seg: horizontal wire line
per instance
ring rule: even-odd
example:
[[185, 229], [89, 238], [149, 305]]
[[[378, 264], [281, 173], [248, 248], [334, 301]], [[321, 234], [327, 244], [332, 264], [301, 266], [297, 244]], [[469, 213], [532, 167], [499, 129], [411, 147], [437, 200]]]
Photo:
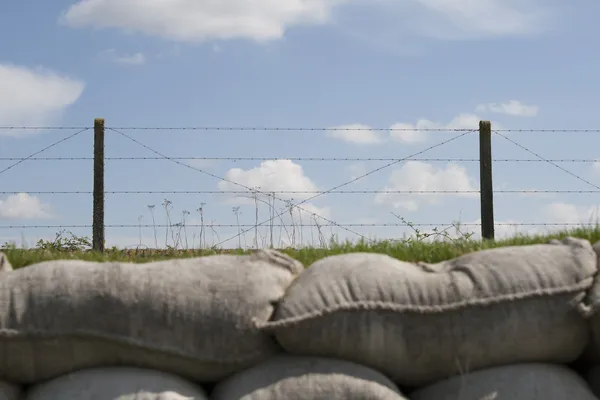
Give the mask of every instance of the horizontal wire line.
[[[226, 161], [265, 161], [277, 159], [283, 159], [297, 161], [391, 161], [398, 160], [398, 158], [357, 158], [315, 157], [286, 157], [278, 156], [276, 157], [168, 157], [172, 160], [196, 160], [217, 161], [221, 160]], [[494, 159], [493, 162], [548, 162], [591, 163], [600, 162], [600, 159], [549, 159], [545, 160], [535, 159]], [[94, 157], [33, 157], [26, 160], [30, 161], [34, 160], [38, 161], [73, 161], [94, 160]], [[479, 162], [479, 159], [467, 158], [415, 158], [410, 161], [460, 162]], [[104, 160], [118, 160], [123, 161], [132, 160], [166, 160], [161, 157], [105, 157]], [[22, 160], [24, 157], [0, 157], [0, 161], [13, 161]]]
[[[456, 190], [438, 191], [434, 190], [430, 191], [376, 190], [341, 190], [328, 192], [318, 191], [277, 191], [272, 193], [279, 194], [471, 194], [480, 193], [480, 190], [460, 191]], [[178, 191], [174, 190], [170, 191], [143, 191], [105, 191], [104, 194], [242, 194], [251, 195], [252, 191], [234, 191], [202, 190], [194, 191], [184, 190]], [[558, 194], [585, 194], [600, 193], [600, 190], [501, 190], [492, 192], [495, 194], [522, 194], [549, 193]], [[0, 191], [0, 195], [25, 193], [32, 194], [93, 194], [93, 191]], [[272, 192], [264, 191], [263, 195], [271, 193]]]
[[[437, 224], [429, 223], [416, 223], [404, 224], [400, 223], [390, 224], [360, 224], [293, 224], [297, 227], [393, 227], [404, 227], [417, 226], [424, 227], [455, 226], [481, 226], [481, 223], [441, 223]], [[192, 227], [213, 227], [244, 228], [254, 228], [255, 224], [178, 224], [164, 225], [158, 224], [154, 225], [148, 224], [107, 224], [104, 228], [176, 228], [180, 226], [189, 228]], [[25, 229], [50, 228], [54, 229], [63, 228], [92, 228], [92, 225], [0, 225], [0, 229]], [[591, 224], [579, 223], [499, 223], [494, 226], [530, 226], [534, 227], [539, 226], [588, 226]], [[270, 225], [265, 224], [264, 227], [289, 227], [289, 225], [277, 224]]]
[[[263, 127], [241, 126], [237, 127], [217, 126], [160, 127], [138, 127], [134, 126], [126, 127], [119, 127], [105, 126], [106, 130], [112, 129], [127, 130], [197, 130], [208, 131], [212, 130], [219, 131], [410, 131], [433, 132], [462, 132], [478, 130], [476, 127], [468, 129], [464, 128], [394, 128], [359, 127], [355, 128], [351, 127]], [[65, 130], [88, 129], [93, 129], [92, 125], [88, 127], [78, 126], [0, 126], [0, 130]], [[544, 129], [493, 129], [499, 132], [576, 132], [582, 133], [589, 132], [600, 132], [600, 129]]]

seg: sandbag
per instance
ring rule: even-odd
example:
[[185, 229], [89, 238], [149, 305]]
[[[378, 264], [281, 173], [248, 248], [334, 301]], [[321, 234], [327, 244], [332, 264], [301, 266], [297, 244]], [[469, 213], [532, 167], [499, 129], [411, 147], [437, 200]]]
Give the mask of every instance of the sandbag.
[[588, 241], [568, 239], [556, 244], [547, 244], [498, 248], [471, 253], [439, 264], [414, 264], [400, 261], [381, 254], [357, 253], [334, 256], [317, 261], [295, 280], [276, 309], [272, 321], [264, 325], [263, 329], [273, 331], [281, 345], [290, 353], [340, 358], [367, 365], [384, 373], [403, 386], [420, 386], [465, 371], [520, 362], [545, 362], [568, 363], [580, 356], [589, 336], [582, 300], [597, 271], [595, 252]]
[[27, 392], [24, 400], [143, 400], [206, 400], [207, 398], [202, 388], [177, 376], [152, 370], [122, 367], [114, 367], [83, 370], [68, 374], [40, 384], [34, 385]]
[[33, 383], [83, 368], [110, 366], [130, 366], [155, 369], [178, 374], [196, 381], [216, 381], [236, 371], [253, 365], [281, 351], [274, 339], [256, 328], [256, 322], [267, 321], [273, 312], [273, 304], [279, 300], [294, 277], [304, 269], [299, 262], [277, 251], [262, 250], [248, 256], [221, 255], [138, 264], [73, 261], [58, 261], [46, 262], [13, 271], [0, 279], [0, 376], [19, 383]]
[[[584, 362], [592, 364], [600, 363], [600, 279], [597, 278], [589, 291], [586, 299], [589, 309], [588, 313], [589, 317], [588, 321], [591, 332], [591, 339], [583, 357]], [[600, 266], [600, 240], [593, 245], [593, 248], [599, 258], [598, 263]]]
[[307, 399], [316, 400], [402, 400], [406, 398], [401, 395], [397, 387], [386, 377], [380, 373], [367, 367], [350, 362], [340, 360], [314, 357], [280, 355], [247, 370], [240, 372], [225, 380], [218, 383], [210, 397], [213, 400], [303, 400]]
[[0, 252], [0, 272], [8, 272], [13, 270], [13, 268], [9, 261], [7, 257], [4, 253]]
[[533, 363], [529, 364], [518, 364], [492, 368], [453, 377], [414, 391], [410, 396], [410, 400], [598, 400], [582, 377], [577, 374], [572, 370], [560, 365]]
[[0, 400], [20, 400], [22, 392], [21, 387], [11, 383], [4, 381], [0, 380]]

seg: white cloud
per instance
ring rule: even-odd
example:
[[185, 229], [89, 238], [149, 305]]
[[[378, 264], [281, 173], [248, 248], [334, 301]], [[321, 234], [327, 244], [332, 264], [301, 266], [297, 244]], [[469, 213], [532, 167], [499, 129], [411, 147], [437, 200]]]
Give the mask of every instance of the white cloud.
[[471, 129], [475, 130], [479, 129], [479, 122], [481, 118], [475, 114], [463, 113], [455, 117], [447, 123], [442, 123], [433, 121], [426, 119], [420, 119], [413, 123], [396, 123], [391, 127], [390, 136], [393, 140], [399, 141], [407, 144], [424, 142], [429, 139], [429, 132], [425, 129], [446, 129], [450, 130], [463, 129]]
[[[43, 68], [32, 69], [20, 66], [5, 64], [0, 64], [0, 125], [44, 125], [52, 122], [68, 107], [78, 100], [84, 89], [84, 82], [65, 77]], [[14, 135], [14, 131], [5, 131], [0, 134], [10, 133]]]
[[[440, 168], [428, 163], [417, 161], [407, 161], [402, 167], [392, 172], [388, 184], [382, 191], [474, 191], [479, 190], [473, 183], [465, 168], [450, 162], [445, 168]], [[458, 196], [472, 198], [479, 197], [478, 193], [437, 194], [417, 193], [405, 194], [393, 193], [379, 193], [375, 198], [376, 204], [383, 204], [409, 211], [417, 211], [422, 204], [441, 204], [445, 196]]]
[[51, 218], [52, 216], [49, 205], [42, 202], [38, 197], [32, 196], [26, 193], [20, 193], [8, 196], [5, 200], [0, 200], [0, 218], [9, 219], [44, 219]]
[[332, 9], [337, 5], [348, 0], [229, 0], [209, 1], [187, 0], [172, 1], [158, 0], [80, 0], [68, 8], [61, 17], [61, 21], [72, 27], [115, 28], [185, 42], [200, 42], [212, 39], [234, 39], [238, 38], [249, 39], [261, 42], [281, 38], [287, 29], [293, 26], [325, 23], [329, 21]]
[[[269, 160], [261, 162], [259, 166], [248, 170], [244, 170], [240, 168], [232, 168], [226, 173], [224, 178], [228, 180], [250, 188], [255, 188], [260, 191], [266, 193], [288, 191], [317, 191], [317, 188], [310, 178], [306, 176], [302, 166], [290, 160], [282, 159], [276, 160]], [[236, 191], [245, 190], [244, 187], [225, 181], [220, 181], [218, 184], [220, 190], [227, 191], [234, 190]], [[312, 196], [314, 194], [282, 194], [276, 196], [280, 198], [302, 200]]]
[[[157, 0], [79, 0], [69, 7], [60, 18], [61, 22], [73, 27], [113, 28], [184, 42], [199, 42], [214, 39], [249, 39], [261, 42], [282, 38], [288, 29], [295, 26], [322, 24], [331, 22], [334, 9], [344, 5], [358, 5], [368, 9], [371, 16], [379, 15], [376, 20], [371, 19], [364, 27], [357, 27], [355, 22], [350, 26], [346, 27], [339, 23], [340, 29], [349, 30], [356, 38], [366, 36], [360, 29], [368, 29], [368, 37], [401, 37], [408, 30], [419, 35], [445, 40], [524, 35], [541, 32], [547, 29], [556, 13], [548, 0], [413, 0], [406, 1], [390, 0], [365, 1], [357, 0], [231, 0], [210, 1], [186, 0], [173, 1]], [[354, 12], [366, 12], [359, 9]]]
[[524, 104], [517, 100], [510, 100], [503, 103], [495, 103], [481, 104], [476, 107], [476, 112], [490, 112], [503, 114], [513, 116], [529, 117], [533, 117], [537, 115], [539, 111], [539, 106], [535, 105], [528, 105]]
[[350, 124], [348, 125], [344, 125], [333, 128], [334, 130], [327, 131], [327, 136], [344, 141], [357, 144], [381, 144], [385, 139], [377, 132], [367, 125], [359, 124]]
[[[470, 129], [477, 130], [479, 126], [480, 117], [474, 114], [464, 113], [458, 115], [448, 122], [444, 123], [437, 122], [426, 119], [419, 119], [415, 123], [399, 122], [392, 125], [389, 129], [389, 137], [385, 137], [372, 127], [364, 124], [351, 124], [335, 127], [336, 130], [328, 131], [327, 136], [332, 137], [347, 142], [366, 145], [373, 145], [385, 143], [389, 139], [408, 144], [413, 144], [426, 142], [430, 136], [428, 130], [447, 130], [448, 132], [459, 129]], [[499, 129], [501, 125], [493, 123], [494, 128]]]
[[[305, 174], [302, 166], [289, 160], [281, 159], [263, 161], [259, 166], [248, 170], [237, 168], [230, 169], [225, 175], [225, 179], [255, 189], [265, 194], [275, 192], [276, 202], [275, 208], [278, 214], [286, 206], [276, 199], [290, 201], [294, 203], [305, 200], [315, 195], [314, 193], [280, 193], [285, 191], [304, 192], [313, 192], [318, 191], [316, 184]], [[294, 212], [301, 213], [304, 221], [311, 219], [313, 214], [323, 217], [328, 218], [330, 214], [330, 208], [321, 208], [309, 203], [304, 203]], [[245, 196], [237, 195], [229, 198], [235, 204], [249, 205], [255, 203], [249, 191]], [[244, 188], [229, 182], [222, 181], [217, 185], [221, 191], [243, 191]], [[268, 206], [265, 202], [273, 201], [266, 195], [259, 195], [259, 206], [266, 210]], [[288, 219], [288, 212], [280, 217]], [[264, 216], [270, 215], [265, 211]]]
[[600, 205], [578, 205], [561, 202], [556, 202], [546, 205], [542, 210], [543, 216], [548, 223], [585, 224], [594, 224], [600, 220]]
[[135, 53], [131, 54], [118, 54], [115, 49], [108, 49], [102, 52], [101, 51], [101, 56], [105, 57], [111, 61], [119, 64], [134, 65], [142, 65], [146, 63], [146, 58], [144, 54], [140, 52]]
[[553, 16], [551, 8], [547, 1], [535, 0], [416, 0], [416, 4], [420, 5], [422, 13], [413, 16], [412, 25], [419, 33], [441, 39], [458, 39], [526, 35], [540, 33], [548, 28]]

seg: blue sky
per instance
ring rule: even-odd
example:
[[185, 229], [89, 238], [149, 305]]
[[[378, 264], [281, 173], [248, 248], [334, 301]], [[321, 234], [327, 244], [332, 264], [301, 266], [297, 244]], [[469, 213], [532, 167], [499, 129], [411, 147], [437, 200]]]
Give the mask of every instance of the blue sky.
[[[491, 120], [495, 129], [599, 129], [600, 56], [595, 50], [599, 29], [595, 23], [600, 3], [589, 0], [570, 2], [554, 0], [275, 0], [166, 1], [100, 0], [36, 2], [25, 0], [3, 4], [0, 16], [0, 40], [0, 126], [92, 126], [95, 117], [105, 118], [107, 127], [245, 127], [362, 128], [336, 131], [158, 130], [118, 130], [161, 154], [174, 157], [256, 157], [268, 160], [182, 160], [197, 170], [166, 160], [106, 160], [106, 191], [220, 191], [258, 187], [262, 191], [325, 191], [389, 163], [384, 161], [297, 161], [286, 157], [371, 158], [404, 158], [462, 133], [449, 131], [389, 131], [395, 128], [477, 129], [479, 119]], [[327, 194], [299, 205], [304, 208], [276, 219], [288, 229], [274, 228], [275, 244], [317, 241], [316, 227], [292, 228], [292, 223], [312, 224], [316, 212], [319, 224], [396, 224], [401, 216], [412, 223], [434, 224], [443, 230], [455, 222], [479, 223], [478, 195], [409, 195], [367, 193], [363, 194]], [[91, 194], [36, 194], [32, 191], [92, 191], [92, 161], [42, 161], [28, 160], [0, 174], [0, 192], [0, 205], [0, 225], [91, 225]], [[147, 205], [155, 205], [156, 224], [165, 224], [164, 199], [172, 201], [171, 222], [179, 222], [187, 209], [186, 224], [201, 224], [198, 208], [202, 206], [204, 225], [237, 225], [233, 208], [239, 206], [239, 224], [253, 224], [256, 217], [254, 200], [225, 194], [106, 194], [106, 224], [132, 225], [153, 223]], [[478, 166], [476, 162], [416, 161], [396, 163], [340, 189], [344, 190], [478, 190]], [[496, 194], [495, 215], [497, 223], [580, 223], [596, 217], [597, 194]], [[600, 163], [560, 163], [570, 174], [546, 162], [517, 163], [494, 162], [495, 190], [599, 190]], [[598, 132], [500, 132], [546, 159], [597, 159]], [[77, 131], [1, 129], [0, 158], [25, 157]], [[478, 135], [470, 134], [422, 154], [418, 158], [478, 158]], [[91, 129], [42, 153], [39, 157], [91, 157], [93, 139]], [[106, 130], [106, 157], [156, 157], [154, 153], [114, 131]], [[30, 228], [0, 229], [0, 242], [11, 240], [32, 244], [39, 238], [52, 238], [56, 229]], [[497, 136], [493, 138], [494, 159], [536, 159], [534, 155]], [[106, 228], [107, 245], [136, 246], [140, 241], [138, 228]], [[366, 237], [396, 237], [412, 232], [408, 227], [350, 227]], [[238, 227], [205, 227], [205, 241], [209, 246], [235, 235]], [[352, 239], [361, 237], [343, 228], [323, 227], [323, 235]], [[286, 200], [303, 201], [311, 194], [280, 195], [275, 205], [278, 215]], [[152, 227], [142, 229], [142, 245], [155, 246]], [[199, 227], [187, 229], [188, 246], [198, 246]], [[258, 218], [261, 223], [271, 216], [262, 198]], [[259, 232], [259, 245], [268, 244], [270, 234], [265, 226]], [[498, 225], [498, 236], [512, 234], [518, 228]], [[242, 246], [254, 244], [254, 230], [242, 236]], [[198, 169], [245, 186], [241, 188], [202, 173]], [[165, 246], [165, 228], [158, 229], [158, 246]], [[535, 232], [548, 228], [524, 226], [520, 232]], [[91, 229], [69, 229], [79, 235], [91, 235]], [[1, 159], [0, 171], [17, 162]], [[221, 245], [226, 247], [240, 244], [237, 238]], [[477, 225], [463, 230], [478, 232]]]

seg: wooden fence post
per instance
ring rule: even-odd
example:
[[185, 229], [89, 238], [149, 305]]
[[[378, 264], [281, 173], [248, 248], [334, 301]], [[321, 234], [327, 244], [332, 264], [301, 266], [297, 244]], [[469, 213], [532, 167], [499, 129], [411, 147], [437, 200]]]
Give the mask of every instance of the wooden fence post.
[[93, 216], [92, 239], [92, 246], [93, 250], [101, 253], [104, 252], [105, 242], [104, 211], [104, 143], [105, 123], [104, 119], [98, 118], [94, 120], [94, 172], [93, 195]]
[[480, 158], [480, 197], [481, 219], [481, 234], [483, 239], [494, 240], [494, 218], [493, 195], [492, 172], [491, 128], [491, 121], [480, 121], [479, 126]]

